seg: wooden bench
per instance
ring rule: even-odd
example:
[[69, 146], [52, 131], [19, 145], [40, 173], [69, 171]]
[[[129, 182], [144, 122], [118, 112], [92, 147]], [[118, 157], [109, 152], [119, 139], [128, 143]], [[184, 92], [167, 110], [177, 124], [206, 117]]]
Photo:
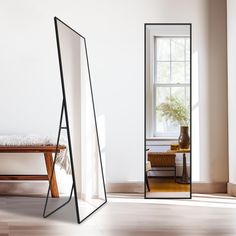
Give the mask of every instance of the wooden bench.
[[[40, 181], [45, 180], [50, 181], [53, 165], [53, 156], [52, 154], [56, 152], [56, 147], [55, 145], [53, 146], [0, 146], [0, 153], [43, 153], [44, 155], [45, 162], [47, 173], [46, 175], [0, 175], [0, 181], [3, 180], [25, 180]], [[51, 188], [50, 187], [52, 197], [57, 198], [59, 197], [59, 193], [57, 183], [55, 172], [54, 172], [52, 177]], [[58, 153], [62, 150], [66, 148], [67, 147], [59, 145], [58, 149]]]

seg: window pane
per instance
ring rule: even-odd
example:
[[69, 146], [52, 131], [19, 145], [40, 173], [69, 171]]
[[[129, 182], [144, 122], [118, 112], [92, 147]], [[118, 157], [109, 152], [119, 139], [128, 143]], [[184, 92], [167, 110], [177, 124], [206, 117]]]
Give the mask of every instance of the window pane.
[[165, 115], [163, 115], [163, 113], [164, 109], [160, 107], [164, 104], [168, 102], [168, 98], [170, 97], [170, 93], [171, 89], [170, 87], [159, 87], [157, 88], [156, 89], [156, 131], [156, 135], [161, 136], [173, 136], [177, 137], [179, 132], [179, 126], [176, 124], [168, 120], [167, 119]]
[[156, 38], [156, 57], [158, 61], [170, 61], [170, 39], [168, 39]]
[[185, 103], [185, 88], [183, 87], [173, 87], [175, 88], [171, 88], [171, 96], [177, 97], [179, 99]]
[[186, 98], [185, 102], [187, 109], [189, 118], [189, 122], [188, 122], [190, 126], [190, 106], [191, 108], [190, 103], [190, 87], [186, 87], [185, 89], [186, 93]]
[[170, 96], [170, 88], [162, 87], [158, 87], [156, 91], [156, 124], [156, 133], [164, 133], [166, 132], [166, 128], [165, 121], [161, 114], [161, 113], [158, 109], [160, 105], [161, 104], [165, 102], [167, 97]]
[[174, 83], [185, 83], [185, 63], [183, 62], [172, 62], [171, 75], [171, 82]]
[[157, 62], [156, 68], [157, 78], [156, 77], [157, 81], [157, 82], [162, 83], [169, 83], [170, 81], [170, 63], [168, 62]]
[[171, 39], [171, 60], [176, 61], [184, 61], [185, 59], [185, 39], [183, 38], [178, 38], [174, 39]]
[[186, 105], [188, 108], [189, 110], [190, 106], [190, 87], [186, 87], [185, 90], [186, 88]]
[[[154, 133], [158, 136], [162, 136], [177, 137], [179, 136], [179, 128], [180, 124], [179, 121], [174, 118], [170, 119], [168, 119], [176, 108], [176, 103], [169, 99], [170, 97], [179, 99], [177, 100], [184, 103], [182, 105], [186, 105], [188, 113], [189, 111], [190, 113], [189, 107], [190, 109], [190, 87], [157, 87], [156, 90], [156, 108], [155, 113], [156, 111], [155, 124], [156, 132]], [[167, 105], [169, 106], [163, 106], [163, 104]]]
[[186, 40], [186, 60], [189, 61], [190, 61], [190, 40], [188, 37]]
[[188, 112], [188, 117], [190, 114], [189, 115], [190, 111], [190, 109], [189, 111], [190, 105], [190, 87], [174, 87], [176, 88], [171, 88], [171, 96], [175, 97], [186, 107]]
[[171, 89], [168, 87], [157, 87], [156, 90], [156, 104], [157, 106], [160, 105], [160, 104], [165, 102], [170, 95], [170, 93]]
[[186, 62], [186, 83], [190, 83], [190, 62]]

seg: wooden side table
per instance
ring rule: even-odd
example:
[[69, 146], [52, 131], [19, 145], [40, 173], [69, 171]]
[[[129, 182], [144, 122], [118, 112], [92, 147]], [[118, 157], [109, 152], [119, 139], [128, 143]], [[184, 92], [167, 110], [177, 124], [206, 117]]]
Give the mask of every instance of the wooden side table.
[[186, 153], [190, 153], [192, 151], [189, 149], [179, 149], [177, 150], [168, 150], [167, 152], [173, 153], [177, 154], [175, 153], [183, 153], [183, 168], [182, 175], [180, 179], [176, 179], [178, 180], [175, 182], [182, 184], [190, 184], [190, 176], [189, 178], [187, 170], [186, 157]]

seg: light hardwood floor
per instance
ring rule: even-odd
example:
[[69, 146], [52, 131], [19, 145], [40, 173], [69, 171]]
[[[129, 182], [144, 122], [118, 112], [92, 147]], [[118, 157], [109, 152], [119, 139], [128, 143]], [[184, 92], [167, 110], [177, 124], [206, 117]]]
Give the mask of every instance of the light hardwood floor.
[[148, 178], [149, 183], [150, 187], [150, 192], [190, 192], [190, 184], [180, 184], [176, 182], [175, 181], [173, 178], [153, 178]]
[[175, 181], [173, 178], [148, 178], [150, 189], [149, 193], [147, 190], [146, 194], [147, 198], [189, 198], [190, 196], [190, 185], [188, 184], [180, 184], [176, 182]]
[[107, 204], [82, 224], [78, 226], [75, 222], [74, 205], [71, 204], [64, 208], [55, 215], [45, 219], [41, 217], [45, 199], [33, 197], [0, 197], [0, 236], [27, 236], [31, 235], [42, 236], [46, 236], [50, 235], [57, 236], [71, 236], [75, 235], [88, 236], [150, 236], [158, 235], [165, 236], [220, 236], [224, 235], [231, 236], [236, 235], [236, 199], [223, 195], [195, 195], [192, 200], [145, 200], [139, 195], [110, 195]]

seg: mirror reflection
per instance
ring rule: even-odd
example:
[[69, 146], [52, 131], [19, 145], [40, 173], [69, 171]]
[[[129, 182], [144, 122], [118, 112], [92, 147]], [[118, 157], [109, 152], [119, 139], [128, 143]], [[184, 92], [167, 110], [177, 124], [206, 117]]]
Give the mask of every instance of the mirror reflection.
[[145, 143], [145, 198], [191, 198], [191, 170], [191, 145], [190, 141], [191, 117], [191, 24], [145, 24], [145, 30], [145, 91], [146, 95], [145, 100], [145, 117], [146, 122]]

